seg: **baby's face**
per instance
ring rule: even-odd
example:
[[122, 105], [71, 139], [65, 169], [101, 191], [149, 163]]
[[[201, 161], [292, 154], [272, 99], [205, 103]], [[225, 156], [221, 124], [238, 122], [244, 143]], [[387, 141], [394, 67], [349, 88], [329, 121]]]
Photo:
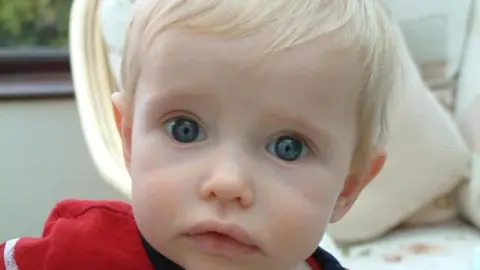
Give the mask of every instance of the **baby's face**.
[[[259, 38], [231, 39], [189, 35], [170, 32], [157, 38], [143, 63], [135, 99], [131, 123], [123, 123], [125, 154], [133, 181], [132, 196], [135, 216], [142, 234], [155, 248], [187, 269], [204, 270], [227, 269], [289, 269], [308, 257], [318, 245], [328, 222], [341, 216], [348, 206], [341, 194], [350, 173], [350, 165], [355, 145], [357, 100], [362, 83], [362, 72], [358, 67], [355, 54], [342, 50], [334, 51], [327, 39], [317, 40], [259, 60], [256, 54], [263, 45]], [[124, 115], [130, 113], [124, 108]]]

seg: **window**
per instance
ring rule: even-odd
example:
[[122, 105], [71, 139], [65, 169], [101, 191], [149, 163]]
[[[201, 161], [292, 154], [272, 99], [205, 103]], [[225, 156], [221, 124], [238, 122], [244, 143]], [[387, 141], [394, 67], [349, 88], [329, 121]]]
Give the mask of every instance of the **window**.
[[0, 98], [13, 97], [35, 97], [72, 95], [73, 89], [69, 72], [68, 49], [68, 39], [69, 17], [72, 0], [11, 0], [2, 2], [0, 10]]

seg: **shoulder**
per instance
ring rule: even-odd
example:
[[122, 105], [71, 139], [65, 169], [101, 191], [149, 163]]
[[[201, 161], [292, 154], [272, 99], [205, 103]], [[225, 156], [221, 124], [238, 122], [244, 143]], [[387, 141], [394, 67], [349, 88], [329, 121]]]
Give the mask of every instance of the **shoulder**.
[[128, 203], [121, 201], [108, 201], [78, 200], [72, 199], [70, 200], [65, 200], [57, 203], [48, 217], [44, 227], [43, 236], [47, 236], [52, 230], [58, 229], [67, 224], [69, 228], [81, 226], [85, 228], [79, 232], [84, 233], [88, 233], [94, 230], [102, 229], [103, 227], [107, 227], [113, 222], [117, 223], [122, 220], [121, 224], [126, 225], [133, 223], [133, 213], [131, 207]]
[[134, 220], [132, 209], [128, 203], [119, 201], [98, 201], [76, 200], [65, 200], [56, 204], [46, 221], [42, 236], [38, 238], [21, 238], [7, 242], [4, 246], [5, 252], [10, 260], [18, 267], [16, 269], [68, 269], [72, 270], [81, 269], [108, 269], [112, 267], [116, 269], [135, 269], [140, 264], [143, 269], [148, 269], [147, 258], [141, 244], [141, 238]]
[[97, 214], [101, 213], [106, 214], [114, 214], [125, 216], [132, 216], [132, 211], [131, 207], [128, 203], [123, 201], [107, 200], [84, 200], [71, 199], [58, 202], [54, 207], [50, 215], [51, 218], [68, 218], [72, 219], [79, 218], [86, 215]]

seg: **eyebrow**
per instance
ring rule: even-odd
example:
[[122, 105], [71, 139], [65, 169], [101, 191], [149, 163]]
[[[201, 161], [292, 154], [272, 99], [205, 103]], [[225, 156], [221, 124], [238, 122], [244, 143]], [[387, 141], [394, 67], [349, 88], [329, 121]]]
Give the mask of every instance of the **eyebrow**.
[[198, 98], [206, 98], [215, 99], [213, 94], [201, 89], [207, 86], [200, 86], [186, 86], [178, 87], [164, 88], [167, 89], [163, 91], [156, 89], [149, 89], [149, 94], [145, 100], [147, 108], [153, 107], [157, 107], [161, 103], [167, 103], [171, 102], [185, 99]]

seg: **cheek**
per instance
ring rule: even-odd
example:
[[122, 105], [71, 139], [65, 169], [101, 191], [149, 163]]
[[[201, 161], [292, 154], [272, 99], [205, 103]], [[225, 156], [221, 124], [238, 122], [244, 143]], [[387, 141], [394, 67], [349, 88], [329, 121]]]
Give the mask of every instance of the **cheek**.
[[175, 178], [170, 175], [170, 173], [160, 170], [147, 170], [137, 164], [131, 169], [132, 185], [132, 203], [136, 220], [142, 232], [149, 235], [149, 240], [167, 237], [166, 233], [176, 226], [169, 221], [177, 220], [177, 214], [181, 212], [182, 206], [180, 198], [184, 197], [181, 193], [185, 191], [180, 185], [174, 181]]
[[187, 185], [190, 181], [185, 181], [185, 177], [182, 162], [176, 161], [175, 155], [170, 155], [167, 148], [162, 146], [159, 140], [153, 136], [138, 136], [134, 136], [132, 147], [132, 157], [130, 169], [130, 173], [132, 180], [132, 203], [136, 220], [140, 230], [156, 248], [163, 249], [175, 232], [177, 225], [175, 221], [180, 220], [179, 215], [184, 212], [183, 209], [186, 203], [185, 198], [191, 198], [193, 194], [193, 190], [191, 186]]
[[146, 201], [151, 208], [156, 207], [162, 209], [156, 209], [162, 211], [151, 211], [159, 214], [165, 212], [169, 212], [168, 210], [179, 206], [175, 206], [178, 202], [177, 198], [182, 197], [183, 193], [190, 191], [186, 185], [187, 182], [182, 175], [184, 171], [180, 161], [176, 161], [171, 155], [160, 149], [156, 149], [155, 145], [144, 144], [143, 146], [137, 145], [133, 148], [130, 172], [132, 180], [132, 199], [135, 201]]
[[173, 176], [171, 172], [160, 170], [144, 170], [140, 167], [136, 168], [131, 170], [132, 184], [132, 199], [135, 204], [140, 202], [150, 209], [150, 213], [154, 213], [154, 216], [162, 215], [166, 215], [174, 208], [180, 207], [178, 199], [185, 191], [180, 182], [175, 181], [177, 178]]
[[269, 223], [269, 230], [272, 237], [281, 235], [283, 237], [276, 239], [270, 239], [274, 243], [280, 246], [288, 244], [285, 248], [290, 250], [295, 250], [295, 255], [299, 257], [305, 257], [310, 255], [313, 250], [317, 247], [321, 238], [330, 219], [331, 212], [336, 201], [339, 185], [335, 185], [333, 180], [328, 180], [321, 183], [314, 183], [315, 180], [309, 180], [294, 186], [290, 185], [277, 185], [269, 191], [276, 197], [268, 198], [268, 203], [269, 213], [268, 217]]

